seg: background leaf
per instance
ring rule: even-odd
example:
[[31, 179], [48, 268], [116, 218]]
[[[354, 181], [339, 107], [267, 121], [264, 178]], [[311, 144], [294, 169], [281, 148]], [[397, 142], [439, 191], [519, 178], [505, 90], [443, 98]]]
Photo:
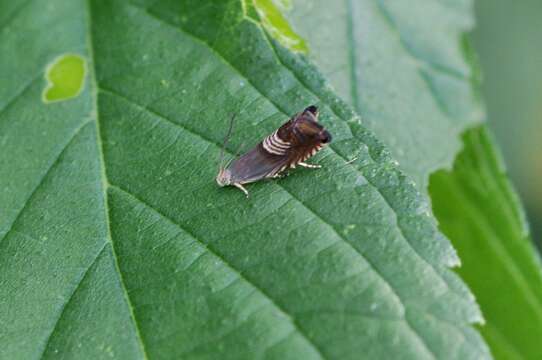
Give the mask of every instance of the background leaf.
[[425, 193], [429, 174], [442, 167], [450, 167], [456, 154], [461, 147], [460, 133], [467, 127], [479, 123], [483, 118], [483, 112], [472, 86], [475, 76], [472, 68], [465, 58], [467, 49], [460, 40], [464, 32], [472, 28], [473, 20], [469, 1], [444, 1], [430, 0], [402, 1], [368, 0], [357, 1], [347, 0], [331, 3], [324, 0], [295, 0], [291, 11], [288, 15], [295, 30], [308, 41], [311, 55], [340, 95], [353, 105], [362, 118], [363, 123], [385, 142], [406, 173], [412, 177], [421, 191]]
[[[458, 249], [463, 265], [458, 271], [478, 299], [487, 323], [481, 328], [496, 358], [540, 358], [538, 339], [542, 331], [542, 321], [538, 321], [542, 310], [540, 261], [533, 247], [519, 202], [504, 173], [504, 167], [495, 154], [495, 145], [488, 136], [485, 125], [466, 130], [481, 119], [482, 113], [474, 85], [478, 82], [476, 62], [463, 34], [473, 26], [471, 1], [457, 2], [426, 0], [406, 3], [380, 0], [348, 1], [333, 3], [296, 0], [289, 16], [296, 30], [309, 41], [312, 56], [323, 69], [339, 92], [352, 103], [363, 116], [363, 122], [385, 140], [405, 171], [419, 181], [420, 189], [426, 193], [427, 176], [435, 169], [448, 167], [459, 149], [456, 138], [463, 131], [464, 149], [451, 171], [440, 171], [431, 177], [430, 194], [436, 216], [444, 232]], [[374, 111], [375, 104], [380, 104], [381, 109]], [[376, 71], [380, 66], [389, 70]], [[325, 29], [315, 24], [327, 24]], [[405, 106], [393, 106], [397, 101]]]
[[464, 265], [457, 271], [474, 290], [488, 323], [481, 327], [481, 332], [488, 342], [496, 359], [536, 359], [542, 356], [538, 340], [542, 335], [542, 279], [541, 264], [533, 246], [519, 201], [505, 174], [501, 159], [495, 153], [494, 144], [486, 128], [470, 129], [464, 136], [465, 148], [457, 157], [452, 171], [439, 171], [431, 176], [430, 191], [434, 211], [445, 234], [453, 240]]
[[[357, 116], [334, 95], [315, 67], [280, 46], [262, 30], [258, 15], [247, 1], [101, 1], [1, 3], [6, 16], [0, 36], [1, 57], [0, 66], [5, 85], [0, 93], [0, 235], [0, 298], [1, 334], [0, 357], [137, 358], [323, 358], [396, 357], [416, 359], [442, 357], [464, 359], [489, 357], [485, 344], [470, 324], [481, 319], [472, 295], [448, 267], [459, 262], [451, 246], [437, 230], [424, 200], [378, 140], [360, 125]], [[250, 185], [251, 200], [235, 189], [219, 189], [214, 182], [217, 156], [231, 112], [239, 114], [235, 133], [227, 150], [231, 154], [242, 142], [255, 143], [296, 112], [312, 102], [322, 107], [322, 122], [331, 130], [336, 141], [317, 158], [325, 167], [319, 172], [301, 170], [284, 180]], [[82, 56], [88, 69], [82, 92], [76, 98], [45, 104], [42, 100], [47, 64], [67, 53]], [[355, 155], [360, 160], [348, 165], [344, 164]]]

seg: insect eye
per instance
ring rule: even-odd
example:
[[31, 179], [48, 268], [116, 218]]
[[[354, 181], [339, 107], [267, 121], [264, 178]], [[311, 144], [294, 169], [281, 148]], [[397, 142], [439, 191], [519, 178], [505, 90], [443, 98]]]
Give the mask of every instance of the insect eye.
[[318, 113], [318, 108], [316, 106], [312, 105], [308, 107], [305, 110], [305, 112], [309, 112], [316, 116]]
[[332, 138], [331, 134], [327, 131], [325, 130], [320, 133], [320, 139], [323, 144], [331, 142]]

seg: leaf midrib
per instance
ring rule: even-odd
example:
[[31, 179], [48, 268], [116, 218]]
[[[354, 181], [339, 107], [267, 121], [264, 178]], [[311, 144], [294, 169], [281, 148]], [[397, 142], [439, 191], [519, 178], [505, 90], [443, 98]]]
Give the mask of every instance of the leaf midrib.
[[120, 285], [133, 323], [137, 341], [144, 359], [148, 359], [148, 357], [138, 323], [134, 313], [133, 305], [127, 291], [123, 276], [119, 266], [118, 257], [116, 253], [111, 232], [110, 218], [110, 214], [107, 191], [109, 184], [107, 176], [102, 137], [100, 127], [100, 116], [98, 106], [98, 86], [96, 76], [94, 46], [92, 35], [92, 14], [90, 0], [85, 1], [86, 10], [86, 43], [88, 55], [88, 64], [92, 103], [92, 113], [96, 128], [96, 135], [97, 149], [99, 153], [100, 171], [102, 190], [104, 213], [106, 225], [107, 237], [107, 241], [111, 247], [111, 252], [113, 256], [115, 268], [118, 274]]

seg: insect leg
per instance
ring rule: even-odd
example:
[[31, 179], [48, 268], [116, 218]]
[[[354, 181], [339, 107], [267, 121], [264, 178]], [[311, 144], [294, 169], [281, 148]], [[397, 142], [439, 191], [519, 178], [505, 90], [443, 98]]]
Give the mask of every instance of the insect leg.
[[238, 183], [234, 183], [233, 185], [245, 193], [245, 194], [248, 198], [249, 194], [248, 191], [240, 184]]
[[354, 158], [346, 162], [344, 165], [350, 164], [357, 160], [359, 158], [357, 157]]
[[313, 164], [308, 164], [303, 162], [299, 162], [298, 165], [299, 165], [306, 168], [320, 168], [323, 166], [319, 165]]

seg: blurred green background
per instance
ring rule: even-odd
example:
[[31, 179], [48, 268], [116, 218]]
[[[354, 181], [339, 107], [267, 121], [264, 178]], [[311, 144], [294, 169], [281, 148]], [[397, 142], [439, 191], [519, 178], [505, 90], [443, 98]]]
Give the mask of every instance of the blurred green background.
[[542, 0], [475, 0], [477, 27], [472, 35], [474, 44], [478, 53], [483, 75], [483, 95], [486, 102], [489, 122], [503, 153], [510, 176], [524, 203], [535, 242], [542, 250]]

